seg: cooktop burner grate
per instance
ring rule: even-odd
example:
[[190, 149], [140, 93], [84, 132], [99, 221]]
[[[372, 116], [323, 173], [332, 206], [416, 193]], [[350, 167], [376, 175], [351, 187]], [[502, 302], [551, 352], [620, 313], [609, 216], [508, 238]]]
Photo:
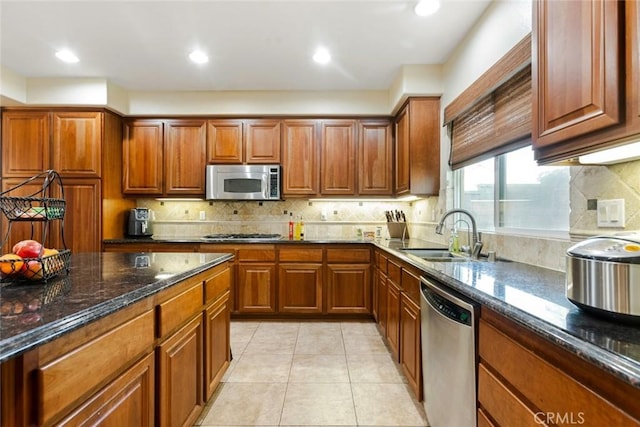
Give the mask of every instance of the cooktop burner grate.
[[203, 239], [208, 240], [238, 241], [239, 240], [281, 240], [283, 237], [279, 234], [253, 233], [234, 233], [230, 234], [226, 233], [221, 233], [217, 234], [211, 234], [203, 236]]

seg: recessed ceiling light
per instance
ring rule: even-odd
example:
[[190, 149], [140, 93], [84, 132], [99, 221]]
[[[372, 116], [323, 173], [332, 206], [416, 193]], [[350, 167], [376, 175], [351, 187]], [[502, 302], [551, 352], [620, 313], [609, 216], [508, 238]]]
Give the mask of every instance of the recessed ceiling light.
[[201, 64], [207, 63], [209, 59], [207, 55], [203, 52], [198, 50], [193, 50], [189, 55], [190, 60], [194, 62], [194, 63]]
[[331, 56], [328, 50], [324, 48], [318, 48], [314, 54], [313, 56], [313, 60], [318, 63], [320, 64], [324, 64], [328, 63], [331, 59]]
[[70, 63], [75, 63], [79, 62], [79, 59], [74, 53], [67, 49], [62, 49], [64, 50], [57, 51], [55, 55], [57, 58], [65, 62]]
[[433, 14], [439, 9], [440, 5], [440, 0], [419, 0], [415, 7], [414, 11], [417, 15], [422, 16], [428, 16]]

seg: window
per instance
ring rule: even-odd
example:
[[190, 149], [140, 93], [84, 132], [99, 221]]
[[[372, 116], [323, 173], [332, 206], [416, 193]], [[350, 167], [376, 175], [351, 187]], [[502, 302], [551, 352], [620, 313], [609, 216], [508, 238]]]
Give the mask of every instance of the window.
[[569, 229], [569, 168], [560, 166], [538, 166], [534, 160], [532, 149], [528, 146], [460, 169], [455, 172], [454, 183], [456, 187], [456, 205], [473, 213], [480, 230], [509, 232], [542, 235], [556, 235], [567, 233]]

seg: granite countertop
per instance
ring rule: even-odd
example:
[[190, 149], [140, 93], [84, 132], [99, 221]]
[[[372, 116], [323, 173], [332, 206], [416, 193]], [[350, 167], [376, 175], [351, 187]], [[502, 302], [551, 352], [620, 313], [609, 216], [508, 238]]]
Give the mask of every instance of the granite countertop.
[[[395, 242], [390, 243], [381, 241], [377, 245], [420, 269], [433, 279], [448, 286], [463, 295], [508, 317], [581, 358], [590, 362], [640, 389], [640, 327], [602, 318], [583, 311], [571, 303], [565, 296], [565, 273], [516, 262], [500, 261], [430, 262], [408, 254], [400, 249], [404, 246]], [[416, 247], [416, 241], [411, 246]]]
[[108, 315], [232, 258], [230, 254], [162, 253], [80, 253], [71, 255], [69, 275], [59, 275], [46, 283], [12, 282], [0, 283], [0, 363], [83, 326], [92, 321]]

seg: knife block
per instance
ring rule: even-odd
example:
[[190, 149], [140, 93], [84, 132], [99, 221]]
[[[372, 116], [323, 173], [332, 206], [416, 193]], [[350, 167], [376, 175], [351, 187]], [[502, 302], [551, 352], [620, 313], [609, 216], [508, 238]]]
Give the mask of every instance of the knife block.
[[409, 233], [407, 227], [407, 222], [388, 222], [387, 225], [390, 239], [397, 238], [401, 239], [404, 238], [409, 238]]

